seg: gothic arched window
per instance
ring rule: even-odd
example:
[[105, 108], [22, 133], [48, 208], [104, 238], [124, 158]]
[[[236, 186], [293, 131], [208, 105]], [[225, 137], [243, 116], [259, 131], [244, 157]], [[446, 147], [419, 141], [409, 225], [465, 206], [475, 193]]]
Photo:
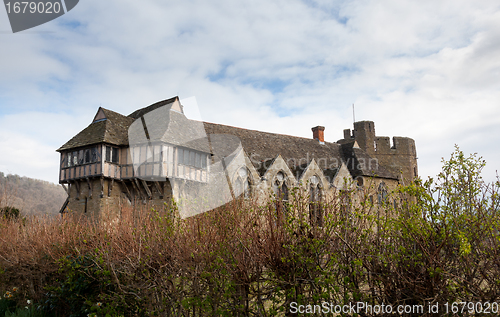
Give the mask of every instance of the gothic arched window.
[[284, 171], [279, 171], [276, 176], [273, 183], [273, 190], [276, 196], [276, 210], [278, 217], [281, 217], [283, 212], [286, 212], [288, 208], [288, 204], [289, 194], [288, 187], [286, 184], [286, 179]]
[[311, 225], [316, 226], [323, 227], [323, 218], [322, 197], [321, 186], [319, 181], [319, 177], [315, 175], [309, 179], [310, 190], [309, 209], [310, 219]]
[[236, 178], [234, 182], [234, 186], [233, 190], [236, 197], [243, 195], [244, 198], [249, 198], [250, 196], [250, 186], [249, 173], [246, 167], [241, 167], [238, 171], [236, 175]]
[[388, 194], [387, 187], [384, 182], [382, 182], [379, 184], [378, 191], [378, 203], [381, 204], [386, 203]]

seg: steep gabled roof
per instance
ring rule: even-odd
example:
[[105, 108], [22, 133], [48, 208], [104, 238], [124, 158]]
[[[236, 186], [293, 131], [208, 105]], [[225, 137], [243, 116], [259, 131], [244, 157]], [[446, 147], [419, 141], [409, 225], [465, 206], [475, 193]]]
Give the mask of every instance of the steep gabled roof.
[[128, 145], [128, 127], [133, 123], [134, 119], [122, 115], [113, 111], [99, 107], [98, 113], [104, 114], [105, 118], [99, 119], [95, 121], [58, 149], [57, 151], [61, 151], [101, 143], [107, 143], [120, 146]]
[[182, 111], [182, 107], [178, 103], [179, 97], [174, 97], [169, 99], [161, 101], [144, 108], [139, 109], [128, 116], [125, 116], [116, 112], [100, 107], [97, 112], [92, 123], [87, 127], [58, 149], [57, 151], [62, 151], [85, 146], [101, 143], [107, 143], [121, 146], [125, 146], [129, 144], [128, 135], [128, 129], [135, 120], [154, 110], [166, 105], [170, 105], [169, 110], [174, 104], [174, 108]]

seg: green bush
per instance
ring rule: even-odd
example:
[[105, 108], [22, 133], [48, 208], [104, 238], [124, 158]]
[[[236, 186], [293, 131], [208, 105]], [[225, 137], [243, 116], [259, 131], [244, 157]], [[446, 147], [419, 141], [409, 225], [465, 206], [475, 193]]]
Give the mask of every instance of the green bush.
[[[123, 297], [117, 295], [117, 286], [112, 279], [110, 271], [107, 268], [102, 259], [90, 254], [82, 256], [66, 256], [58, 261], [60, 267], [59, 272], [60, 279], [46, 287], [45, 299], [42, 304], [42, 310], [51, 315], [57, 315], [73, 317], [83, 317], [95, 314], [102, 316], [118, 316], [117, 311], [126, 311], [130, 309], [132, 303], [124, 301]], [[132, 308], [130, 315], [134, 313]]]
[[18, 219], [20, 214], [20, 210], [14, 207], [7, 206], [7, 207], [0, 208], [0, 215], [5, 218], [10, 219]]
[[49, 316], [47, 315], [41, 311], [36, 309], [35, 306], [31, 305], [32, 306], [27, 306], [23, 308], [18, 308], [11, 313], [10, 311], [6, 312], [5, 317], [42, 317]]
[[[135, 210], [123, 211], [119, 222], [111, 226], [68, 220], [38, 227], [31, 221], [25, 227], [9, 221], [0, 227], [0, 236], [20, 237], [17, 243], [22, 246], [10, 253], [13, 258], [26, 245], [45, 240], [37, 249], [14, 264], [6, 260], [13, 247], [0, 245], [0, 265], [4, 273], [0, 275], [0, 287], [9, 283], [19, 283], [18, 269], [30, 270], [32, 277], [24, 285], [44, 279], [44, 294], [37, 287], [32, 295], [48, 316], [198, 316], [289, 316], [292, 305], [320, 305], [324, 302], [335, 305], [363, 302], [372, 305], [421, 305], [427, 309], [429, 303], [439, 303], [439, 316], [446, 315], [444, 303], [465, 302], [500, 302], [500, 198], [499, 181], [487, 185], [480, 176], [485, 161], [473, 155], [467, 157], [457, 148], [449, 160], [443, 162], [443, 171], [435, 179], [419, 180], [390, 194], [391, 204], [377, 205], [370, 201], [369, 194], [357, 188], [343, 192], [321, 206], [323, 213], [322, 227], [310, 224], [308, 194], [291, 188], [287, 207], [278, 215], [275, 200], [265, 205], [257, 205], [250, 201], [236, 200], [227, 205], [202, 215], [181, 220], [168, 213]], [[8, 310], [21, 313], [23, 299], [8, 302], [5, 298], [0, 301], [0, 316]], [[403, 316], [421, 316], [426, 314], [414, 313]]]
[[3, 316], [8, 312], [15, 310], [16, 306], [16, 302], [13, 300], [9, 298], [5, 298], [5, 295], [0, 294], [1, 295], [3, 295], [0, 298], [0, 316]]
[[15, 287], [10, 291], [6, 291], [0, 298], [0, 316], [11, 317], [43, 317], [46, 315], [36, 308], [31, 301], [27, 301], [23, 303], [20, 297], [19, 291], [17, 287]]

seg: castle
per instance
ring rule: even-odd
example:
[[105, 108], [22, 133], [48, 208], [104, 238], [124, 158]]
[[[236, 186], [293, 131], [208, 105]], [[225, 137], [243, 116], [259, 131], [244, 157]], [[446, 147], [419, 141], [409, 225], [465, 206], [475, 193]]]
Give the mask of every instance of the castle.
[[[344, 129], [344, 138], [334, 142], [324, 141], [324, 126], [312, 127], [312, 138], [307, 138], [264, 132], [205, 122], [190, 120], [184, 115], [183, 107], [177, 96], [138, 110], [126, 116], [100, 107], [91, 124], [58, 149], [60, 156], [60, 172], [59, 181], [67, 191], [68, 198], [60, 210], [115, 218], [123, 205], [145, 204], [161, 209], [173, 199], [179, 202], [181, 215], [185, 217], [209, 210], [237, 197], [256, 197], [263, 200], [273, 193], [282, 200], [287, 200], [290, 187], [301, 186], [309, 190], [311, 201], [319, 201], [350, 184], [361, 188], [370, 182], [378, 192], [376, 203], [385, 197], [387, 191], [402, 183], [412, 182], [418, 175], [415, 141], [405, 137], [394, 137], [392, 147], [389, 137], [376, 136], [374, 122], [368, 121], [354, 122], [354, 130]], [[189, 201], [204, 201], [201, 210]]]

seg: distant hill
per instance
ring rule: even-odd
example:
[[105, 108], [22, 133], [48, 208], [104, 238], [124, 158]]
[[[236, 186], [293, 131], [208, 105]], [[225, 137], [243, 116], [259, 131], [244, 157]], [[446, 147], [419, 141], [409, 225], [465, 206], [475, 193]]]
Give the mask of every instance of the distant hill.
[[33, 179], [26, 177], [22, 177], [18, 175], [5, 175], [0, 171], [0, 207], [9, 206], [15, 207], [19, 209], [23, 215], [41, 215], [46, 214], [57, 215], [67, 196], [65, 190], [59, 185], [41, 180]]

